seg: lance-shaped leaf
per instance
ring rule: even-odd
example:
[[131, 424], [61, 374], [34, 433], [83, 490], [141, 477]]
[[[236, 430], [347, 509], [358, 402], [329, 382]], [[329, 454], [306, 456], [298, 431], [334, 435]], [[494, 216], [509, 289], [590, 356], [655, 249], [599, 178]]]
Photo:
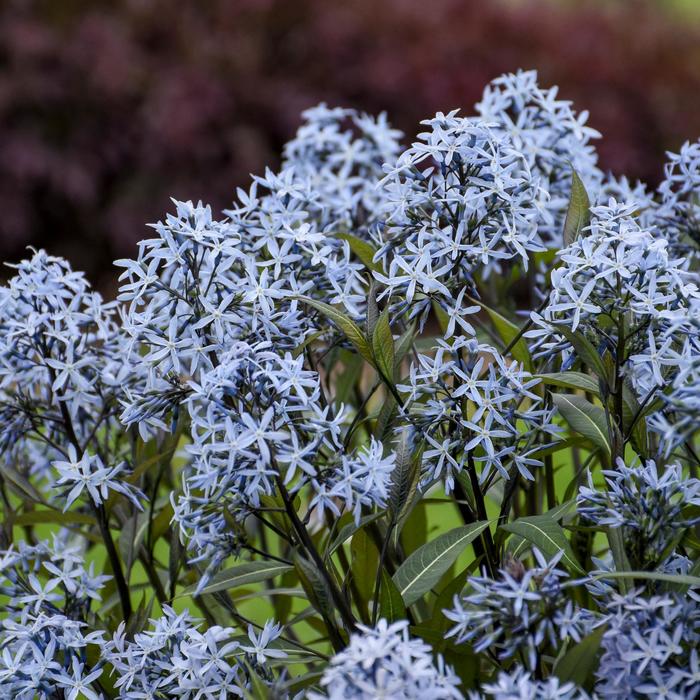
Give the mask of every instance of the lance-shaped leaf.
[[517, 338], [517, 340], [510, 349], [510, 354], [528, 370], [532, 370], [532, 359], [526, 342], [524, 338], [521, 334], [521, 329], [499, 313], [480, 302], [476, 301], [488, 314], [494, 326], [504, 342], [509, 345]]
[[375, 364], [377, 368], [386, 381], [393, 382], [394, 378], [395, 357], [394, 340], [391, 330], [388, 318], [388, 310], [385, 310], [378, 318], [373, 331], [372, 338], [372, 351], [374, 358]]
[[559, 659], [554, 668], [554, 673], [562, 683], [572, 682], [581, 687], [587, 687], [592, 679], [593, 673], [597, 667], [599, 650], [603, 636], [605, 632], [605, 627], [601, 626], [572, 647]]
[[342, 526], [329, 547], [328, 554], [332, 555], [352, 536], [367, 525], [383, 517], [384, 512], [379, 512], [363, 516], [357, 524], [353, 520]]
[[[609, 386], [611, 382], [611, 378], [600, 354], [589, 340], [579, 331], [572, 331], [568, 327], [556, 324], [555, 328], [558, 333], [564, 336], [573, 347], [577, 357], [587, 366], [604, 382]], [[595, 390], [598, 392], [599, 388]]]
[[581, 396], [570, 394], [555, 394], [552, 398], [560, 413], [572, 429], [587, 438], [596, 446], [600, 448], [610, 457], [611, 451], [608, 438], [607, 420], [603, 409], [591, 403]]
[[333, 620], [334, 616], [334, 605], [332, 599], [332, 595], [328, 583], [316, 566], [315, 564], [299, 553], [294, 553], [294, 560], [295, 568], [300, 581], [313, 607], [321, 613], [327, 620]]
[[367, 340], [358, 324], [345, 314], [329, 304], [306, 297], [301, 297], [303, 302], [322, 313], [338, 327], [357, 350], [368, 362], [374, 364], [374, 358]]
[[414, 321], [399, 338], [396, 344], [395, 355], [395, 363], [396, 369], [408, 353], [415, 339], [416, 325]]
[[599, 395], [599, 383], [596, 379], [589, 375], [581, 372], [571, 371], [535, 375], [535, 377], [540, 379], [544, 384], [561, 388], [574, 389], [578, 389], [595, 395]]
[[414, 495], [417, 489], [420, 478], [420, 470], [423, 448], [422, 444], [416, 449], [412, 446], [409, 429], [403, 429], [395, 446], [396, 462], [391, 475], [388, 504], [392, 525], [396, 526], [405, 515], [407, 507], [411, 504]]
[[570, 198], [564, 225], [564, 245], [569, 246], [578, 238], [581, 232], [590, 222], [590, 201], [584, 185], [577, 173], [572, 168], [572, 186]]
[[562, 527], [557, 523], [555, 519], [546, 515], [523, 517], [501, 526], [502, 530], [515, 534], [537, 547], [546, 557], [551, 558], [563, 550], [562, 561], [566, 563], [569, 569], [583, 575], [583, 570], [577, 561], [575, 555]]
[[392, 622], [406, 618], [406, 609], [401, 595], [396, 585], [385, 569], [382, 569], [380, 594], [379, 599], [379, 609], [380, 617]]
[[349, 233], [340, 233], [335, 237], [347, 241], [353, 254], [370, 270], [381, 272], [382, 268], [379, 264], [374, 262], [374, 256], [376, 252], [371, 244]]
[[[256, 561], [244, 563], [218, 573], [211, 580], [199, 593], [198, 595], [209, 594], [267, 580], [291, 570], [291, 566], [274, 561]], [[192, 586], [185, 590], [181, 595], [191, 595], [197, 587]]]
[[47, 523], [64, 525], [77, 524], [86, 524], [95, 525], [98, 523], [93, 516], [85, 514], [69, 511], [65, 512], [52, 509], [27, 511], [16, 516], [12, 524], [21, 526], [30, 525], [35, 525]]
[[360, 599], [359, 603], [367, 610], [374, 592], [375, 574], [379, 565], [379, 553], [376, 547], [363, 528], [353, 535], [351, 543], [351, 569], [354, 582]]
[[700, 586], [700, 576], [695, 576], [687, 574], [676, 574], [648, 571], [604, 571], [599, 573], [593, 572], [589, 574], [590, 580], [594, 581], [608, 579], [631, 579], [650, 580], [664, 582], [680, 586], [684, 586], [696, 587]]
[[468, 525], [456, 528], [427, 543], [415, 551], [406, 559], [393, 576], [394, 581], [406, 605], [411, 605], [417, 601], [437, 583], [445, 572], [449, 569], [466, 547], [488, 527], [488, 521], [479, 521]]

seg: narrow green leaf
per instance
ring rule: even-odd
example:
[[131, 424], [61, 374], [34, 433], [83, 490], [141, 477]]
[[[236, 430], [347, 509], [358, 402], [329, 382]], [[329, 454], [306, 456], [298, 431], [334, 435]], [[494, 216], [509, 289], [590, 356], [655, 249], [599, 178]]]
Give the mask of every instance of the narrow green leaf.
[[581, 390], [599, 396], [599, 385], [598, 381], [589, 375], [581, 372], [571, 371], [534, 375], [547, 385], [562, 388]]
[[18, 471], [6, 464], [0, 468], [0, 473], [5, 479], [16, 493], [23, 497], [26, 497], [35, 502], [48, 505], [42, 496], [26, 477]]
[[376, 323], [372, 336], [372, 350], [376, 366], [387, 382], [393, 382], [394, 378], [395, 358], [394, 341], [389, 322], [387, 308], [379, 317]]
[[364, 364], [363, 358], [359, 355], [343, 349], [341, 355], [343, 370], [339, 374], [335, 382], [335, 393], [334, 400], [337, 406], [347, 403], [353, 389], [362, 375]]
[[436, 584], [465, 548], [488, 527], [488, 522], [480, 521], [466, 526], [456, 528], [427, 543], [415, 551], [406, 559], [393, 576], [393, 580], [400, 592], [405, 604], [409, 606], [416, 602]]
[[572, 682], [581, 687], [588, 686], [594, 672], [597, 667], [599, 650], [603, 636], [605, 632], [605, 627], [601, 626], [572, 647], [564, 655], [556, 664], [554, 668], [554, 673], [562, 683]]
[[[219, 591], [223, 591], [249, 584], [264, 581], [289, 571], [294, 567], [274, 561], [253, 561], [241, 564], [216, 574], [205, 588], [201, 591], [200, 595], [211, 594]], [[179, 597], [192, 594], [197, 586], [190, 586]]]
[[319, 330], [311, 333], [307, 335], [305, 339], [293, 349], [292, 354], [293, 357], [296, 358], [303, 354], [304, 350], [312, 343], [318, 338], [322, 336], [324, 332], [323, 330]]
[[399, 338], [396, 344], [395, 357], [395, 369], [398, 369], [398, 367], [410, 350], [415, 339], [416, 325], [414, 321]]
[[377, 438], [382, 442], [389, 433], [397, 413], [398, 406], [396, 401], [392, 394], [387, 390], [385, 399], [376, 421], [375, 432]]
[[22, 526], [27, 525], [34, 525], [46, 523], [54, 523], [63, 525], [78, 524], [97, 525], [95, 518], [89, 515], [69, 511], [65, 512], [51, 509], [52, 510], [38, 510], [28, 511], [17, 515], [13, 524]]
[[347, 241], [353, 254], [371, 271], [381, 272], [382, 268], [379, 264], [375, 263], [373, 259], [376, 251], [370, 243], [357, 237], [349, 233], [339, 233], [335, 237]]
[[[606, 533], [614, 563], [618, 572], [625, 572], [631, 570], [631, 565], [625, 549], [625, 543], [623, 537], [621, 528], [617, 527], [609, 526]], [[625, 594], [631, 589], [631, 585], [624, 577], [620, 583], [620, 587], [623, 594]]]
[[576, 503], [576, 499], [571, 499], [549, 510], [544, 514], [553, 520], [558, 521], [569, 515], [573, 509], [575, 512]]
[[295, 551], [294, 558], [295, 568], [301, 584], [306, 592], [310, 602], [316, 610], [322, 614], [327, 620], [334, 620], [334, 606], [330, 589], [326, 580], [313, 562], [310, 561], [300, 554]]
[[[599, 377], [606, 385], [610, 385], [610, 377], [600, 354], [589, 340], [579, 331], [571, 331], [571, 329], [562, 325], [556, 325], [555, 328], [558, 333], [564, 336], [574, 349], [577, 357]], [[600, 390], [598, 386], [595, 393], [599, 393]]]
[[649, 580], [665, 582], [683, 586], [700, 587], [700, 576], [694, 576], [686, 574], [671, 574], [647, 571], [614, 571], [610, 572], [606, 571], [589, 575], [592, 581], [610, 578], [615, 579], [632, 579]]
[[385, 619], [390, 622], [401, 620], [406, 618], [406, 609], [401, 594], [393, 580], [383, 568], [381, 576], [381, 584], [379, 600], [379, 607], [380, 617]]
[[420, 478], [420, 471], [422, 447], [414, 451], [411, 441], [409, 429], [403, 429], [394, 447], [396, 458], [396, 463], [391, 475], [391, 482], [389, 492], [388, 507], [393, 525], [398, 523], [417, 488]]
[[586, 573], [579, 564], [562, 527], [552, 517], [546, 515], [531, 516], [519, 518], [510, 523], [501, 526], [502, 530], [518, 535], [537, 547], [546, 557], [551, 558], [563, 550], [564, 554], [562, 559], [570, 569], [580, 574]]
[[352, 536], [351, 547], [351, 569], [354, 582], [362, 603], [368, 611], [368, 605], [373, 596], [376, 572], [379, 565], [379, 553], [376, 547], [364, 530], [360, 530]]
[[587, 438], [595, 445], [604, 450], [607, 455], [611, 456], [611, 449], [608, 441], [607, 420], [603, 409], [587, 401], [584, 397], [571, 394], [555, 394], [552, 398], [560, 413], [572, 429]]
[[367, 297], [367, 305], [365, 317], [366, 329], [367, 338], [372, 338], [376, 324], [380, 314], [377, 302], [377, 282], [372, 278]]
[[[521, 332], [520, 328], [499, 313], [480, 302], [476, 301], [488, 314], [497, 331], [506, 345], [509, 345]], [[532, 359], [525, 338], [521, 336], [510, 350], [510, 354], [528, 370], [532, 370]]]
[[360, 327], [350, 318], [342, 312], [329, 304], [306, 297], [300, 297], [303, 302], [319, 311], [323, 314], [337, 326], [361, 355], [369, 362], [374, 364], [374, 360], [372, 352], [366, 339]]
[[329, 555], [334, 554], [350, 537], [370, 523], [375, 521], [385, 514], [381, 512], [378, 512], [362, 517], [357, 525], [354, 520], [353, 520], [341, 528], [329, 548]]
[[582, 231], [590, 222], [590, 201], [584, 185], [577, 173], [572, 168], [572, 185], [570, 199], [564, 225], [564, 246], [569, 246], [578, 238]]

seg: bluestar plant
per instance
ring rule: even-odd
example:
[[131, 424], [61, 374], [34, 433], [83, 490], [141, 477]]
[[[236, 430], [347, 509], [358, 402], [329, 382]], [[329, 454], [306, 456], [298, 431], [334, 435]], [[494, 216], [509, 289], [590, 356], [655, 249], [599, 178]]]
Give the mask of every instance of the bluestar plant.
[[406, 148], [386, 118], [323, 105], [305, 111], [299, 131], [284, 149], [281, 168], [257, 176], [219, 216], [203, 203], [178, 202], [120, 268], [118, 298], [106, 303], [65, 260], [34, 249], [0, 289], [0, 585], [4, 613], [0, 627], [0, 692], [21, 699], [385, 698], [389, 699], [697, 697], [700, 488], [700, 309], [698, 237], [700, 145], [687, 143], [668, 162], [658, 191], [598, 169], [593, 128], [533, 72], [517, 72], [489, 83], [472, 117], [454, 110], [425, 120], [416, 141]]

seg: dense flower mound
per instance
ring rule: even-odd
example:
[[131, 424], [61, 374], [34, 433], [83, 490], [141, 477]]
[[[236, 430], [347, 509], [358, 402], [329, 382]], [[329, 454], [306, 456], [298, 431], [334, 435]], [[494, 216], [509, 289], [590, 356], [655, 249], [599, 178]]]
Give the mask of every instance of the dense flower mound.
[[304, 113], [305, 122], [285, 148], [282, 169], [263, 173], [218, 217], [205, 204], [179, 201], [132, 257], [120, 260], [118, 300], [106, 303], [67, 262], [33, 250], [0, 293], [0, 503], [0, 587], [4, 608], [0, 637], [0, 691], [17, 698], [393, 698], [684, 698], [697, 696], [700, 595], [700, 307], [698, 239], [700, 148], [690, 143], [670, 159], [658, 191], [601, 173], [586, 116], [538, 84], [535, 72], [517, 72], [487, 85], [475, 116], [439, 112], [408, 148], [385, 118], [322, 105]]

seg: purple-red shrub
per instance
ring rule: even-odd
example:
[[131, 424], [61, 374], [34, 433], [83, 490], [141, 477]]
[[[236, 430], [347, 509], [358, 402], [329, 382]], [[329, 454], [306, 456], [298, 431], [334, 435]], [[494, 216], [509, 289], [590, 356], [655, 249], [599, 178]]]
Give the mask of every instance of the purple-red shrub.
[[603, 167], [654, 182], [660, 177], [664, 151], [700, 134], [700, 27], [682, 25], [642, 2], [608, 8], [586, 3], [573, 8], [532, 0], [513, 5], [479, 0], [385, 0], [347, 0], [341, 4], [317, 0], [212, 0], [204, 4], [195, 0], [49, 1], [7, 0], [0, 10], [0, 195], [3, 211], [0, 233], [0, 255], [14, 258], [27, 243], [44, 245], [71, 258], [95, 276], [144, 235], [144, 222], [155, 220], [168, 205], [166, 197], [205, 198], [218, 208], [230, 201], [234, 187], [269, 164], [298, 123], [300, 110], [321, 100], [389, 113], [391, 120], [412, 138], [419, 120], [440, 109], [460, 107], [469, 114], [485, 83], [500, 73], [521, 67], [539, 69], [541, 84], [561, 84], [563, 96], [591, 112], [590, 123], [605, 135], [599, 146]]

